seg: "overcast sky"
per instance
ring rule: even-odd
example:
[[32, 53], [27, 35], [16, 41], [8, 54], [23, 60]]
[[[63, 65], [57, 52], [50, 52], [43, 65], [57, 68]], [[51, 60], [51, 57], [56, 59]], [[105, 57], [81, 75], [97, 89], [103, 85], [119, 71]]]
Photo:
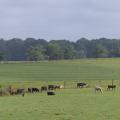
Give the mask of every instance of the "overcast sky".
[[95, 38], [105, 37], [110, 38], [120, 38], [120, 0], [0, 0], [0, 38], [3, 38], [8, 39], [16, 37], [23, 38], [30, 37], [39, 38], [43, 38], [47, 40], [58, 39], [67, 39], [75, 41], [81, 37], [85, 37], [90, 39]]

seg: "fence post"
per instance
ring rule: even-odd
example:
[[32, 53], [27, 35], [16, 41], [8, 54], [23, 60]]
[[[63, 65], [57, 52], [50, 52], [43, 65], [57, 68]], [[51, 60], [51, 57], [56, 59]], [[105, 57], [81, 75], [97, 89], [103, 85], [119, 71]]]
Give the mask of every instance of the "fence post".
[[64, 88], [66, 88], [66, 81], [64, 81]]

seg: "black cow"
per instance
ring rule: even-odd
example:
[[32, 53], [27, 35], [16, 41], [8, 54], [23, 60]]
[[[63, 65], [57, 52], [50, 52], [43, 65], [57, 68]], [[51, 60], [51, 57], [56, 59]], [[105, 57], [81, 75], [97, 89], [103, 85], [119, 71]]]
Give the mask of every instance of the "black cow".
[[110, 89], [115, 90], [116, 89], [116, 85], [108, 85], [107, 90], [112, 90]]
[[32, 93], [32, 88], [28, 88], [28, 92], [31, 93]]
[[38, 92], [41, 91], [37, 88], [32, 88], [32, 92]]
[[85, 83], [77, 83], [77, 88], [82, 88], [88, 85]]
[[60, 85], [55, 85], [55, 89], [60, 89]]
[[23, 89], [17, 89], [16, 92], [16, 94], [23, 94], [25, 90]]
[[43, 91], [47, 91], [47, 86], [41, 86], [41, 93]]
[[54, 85], [48, 85], [48, 90], [55, 90], [56, 88], [56, 86]]
[[12, 95], [24, 94], [25, 92], [25, 90], [20, 88], [16, 89], [12, 89], [10, 93]]
[[55, 95], [55, 92], [51, 91], [49, 91], [48, 90], [47, 95]]
[[48, 90], [53, 90], [60, 89], [60, 85], [48, 85]]
[[39, 92], [39, 89], [37, 88], [28, 88], [28, 92], [30, 93]]

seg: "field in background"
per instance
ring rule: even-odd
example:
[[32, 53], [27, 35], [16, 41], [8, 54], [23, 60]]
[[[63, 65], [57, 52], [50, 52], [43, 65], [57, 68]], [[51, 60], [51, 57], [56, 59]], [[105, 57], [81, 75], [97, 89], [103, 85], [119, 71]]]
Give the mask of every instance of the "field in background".
[[31, 84], [45, 84], [49, 82], [51, 83], [54, 82], [58, 82], [62, 83], [65, 81], [69, 82], [70, 81], [76, 82], [88, 80], [94, 80], [98, 81], [105, 80], [112, 80], [112, 79], [116, 80], [120, 80], [120, 59], [116, 58], [117, 59], [109, 59], [105, 58], [107, 59], [87, 59], [75, 60], [57, 61], [50, 61], [32, 62], [8, 62], [10, 63], [2, 62], [0, 65], [0, 83], [3, 84], [20, 84], [24, 85]]

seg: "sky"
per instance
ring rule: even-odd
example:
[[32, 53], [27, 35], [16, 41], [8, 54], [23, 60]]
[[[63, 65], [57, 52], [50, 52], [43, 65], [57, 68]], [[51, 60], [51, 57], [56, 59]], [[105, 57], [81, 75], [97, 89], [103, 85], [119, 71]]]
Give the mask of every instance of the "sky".
[[15, 38], [20, 38], [24, 39], [28, 37], [39, 38], [48, 40], [65, 39], [73, 41], [75, 41], [80, 38], [84, 37], [89, 39], [105, 37], [108, 38], [120, 38], [120, 0], [0, 0], [0, 38], [8, 39]]

